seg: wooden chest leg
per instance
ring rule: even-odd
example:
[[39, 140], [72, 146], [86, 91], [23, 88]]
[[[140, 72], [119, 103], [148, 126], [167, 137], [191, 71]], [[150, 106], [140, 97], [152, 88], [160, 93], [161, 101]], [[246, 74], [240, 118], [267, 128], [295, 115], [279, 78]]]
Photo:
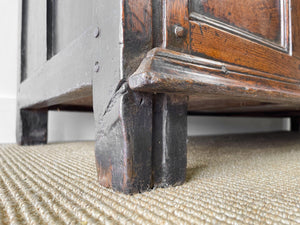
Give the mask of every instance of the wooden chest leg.
[[163, 187], [171, 185], [180, 185], [185, 181], [186, 173], [187, 157], [186, 153], [187, 149], [186, 147], [187, 131], [187, 97], [183, 96], [170, 95], [166, 94], [158, 94], [154, 96], [153, 135], [153, 153], [152, 157], [153, 173], [153, 178], [154, 186]]
[[[95, 150], [97, 171], [100, 184], [106, 187], [110, 187], [117, 191], [129, 194], [145, 191], [153, 187], [163, 187], [182, 184], [185, 180], [186, 168], [186, 148], [187, 126], [187, 98], [183, 96], [169, 95], [161, 94], [155, 95], [153, 105], [153, 94], [134, 92], [128, 88], [127, 82], [123, 82], [117, 89], [102, 114], [95, 115], [96, 123], [96, 145]], [[94, 96], [94, 104], [97, 104], [97, 96]]]
[[[131, 91], [125, 81], [117, 89], [112, 97], [103, 113], [96, 116], [96, 145], [95, 152], [98, 177], [100, 184], [106, 187], [110, 187], [118, 191], [128, 194], [141, 192], [151, 188], [151, 172], [152, 130], [152, 94], [145, 94]], [[103, 96], [94, 96], [94, 108], [97, 103], [97, 97], [101, 98]]]
[[17, 118], [17, 136], [16, 134], [17, 139], [17, 143], [21, 145], [31, 145], [46, 144], [47, 142], [47, 129], [48, 115], [48, 111], [46, 110], [32, 110], [22, 109], [18, 111]]
[[300, 132], [300, 117], [292, 117], [290, 118], [291, 122], [291, 131], [296, 132]]

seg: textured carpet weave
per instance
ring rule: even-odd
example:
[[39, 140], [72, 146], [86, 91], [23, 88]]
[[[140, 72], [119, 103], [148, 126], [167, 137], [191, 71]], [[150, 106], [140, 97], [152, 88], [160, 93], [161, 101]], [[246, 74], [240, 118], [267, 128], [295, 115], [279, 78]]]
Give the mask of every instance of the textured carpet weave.
[[155, 190], [141, 194], [130, 196], [120, 194], [99, 186], [96, 180], [94, 157], [94, 142], [51, 144], [43, 146], [23, 147], [15, 145], [0, 145], [0, 224], [174, 224], [300, 224], [300, 135], [291, 133], [267, 133], [269, 134], [234, 135], [207, 137], [194, 137], [189, 139], [188, 146], [188, 158], [187, 181], [183, 186]]

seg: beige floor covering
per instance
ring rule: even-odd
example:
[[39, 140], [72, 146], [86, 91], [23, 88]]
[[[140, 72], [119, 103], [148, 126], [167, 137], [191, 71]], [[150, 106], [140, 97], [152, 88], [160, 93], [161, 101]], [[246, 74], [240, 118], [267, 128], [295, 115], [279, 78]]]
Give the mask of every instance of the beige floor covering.
[[216, 136], [212, 137], [194, 137], [189, 139], [188, 146], [188, 159], [187, 180], [185, 184], [179, 187], [154, 190], [150, 192], [128, 196], [120, 194], [99, 186], [96, 181], [94, 158], [94, 142], [88, 142], [51, 144], [44, 146], [22, 147], [12, 144], [0, 145], [0, 224], [300, 224], [300, 135], [286, 132], [276, 133]]

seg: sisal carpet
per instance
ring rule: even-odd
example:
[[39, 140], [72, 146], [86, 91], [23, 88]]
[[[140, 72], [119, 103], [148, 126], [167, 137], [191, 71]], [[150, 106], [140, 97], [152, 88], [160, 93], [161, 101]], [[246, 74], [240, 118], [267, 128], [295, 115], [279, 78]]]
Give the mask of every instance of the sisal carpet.
[[190, 137], [188, 144], [188, 159], [187, 180], [185, 184], [179, 187], [154, 190], [150, 192], [128, 196], [111, 191], [98, 185], [96, 179], [94, 160], [94, 142], [49, 144], [44, 146], [22, 147], [12, 144], [0, 145], [0, 224], [174, 224], [300, 224], [300, 135], [286, 132], [279, 133], [216, 136], [212, 137]]

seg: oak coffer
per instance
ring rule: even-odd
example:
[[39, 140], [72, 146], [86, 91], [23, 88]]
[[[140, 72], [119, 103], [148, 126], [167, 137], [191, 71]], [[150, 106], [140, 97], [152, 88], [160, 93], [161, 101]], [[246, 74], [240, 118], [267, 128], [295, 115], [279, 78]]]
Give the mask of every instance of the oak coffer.
[[93, 111], [96, 125], [96, 142], [95, 153], [99, 183], [125, 193], [141, 192], [151, 188], [182, 184], [185, 180], [186, 170], [186, 152], [187, 114], [205, 115], [256, 116], [278, 116], [291, 117], [293, 131], [300, 131], [300, 0], [115, 0], [111, 1], [99, 0], [20, 0], [20, 42], [17, 139], [19, 144], [26, 145], [47, 143], [47, 110], [66, 110]]

